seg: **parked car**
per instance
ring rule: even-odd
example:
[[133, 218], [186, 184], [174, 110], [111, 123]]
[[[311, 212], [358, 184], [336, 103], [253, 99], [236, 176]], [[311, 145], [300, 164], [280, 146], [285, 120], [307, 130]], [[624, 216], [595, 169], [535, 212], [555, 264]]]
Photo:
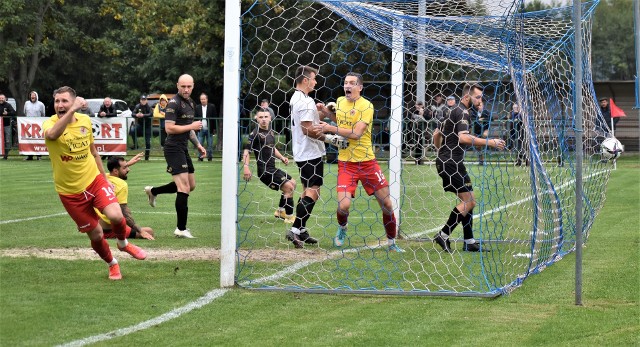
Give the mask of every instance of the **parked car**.
[[[125, 101], [118, 99], [113, 99], [112, 97], [112, 102], [119, 117], [132, 117], [132, 111], [128, 107], [127, 103]], [[104, 101], [104, 98], [94, 98], [90, 99], [86, 99], [88, 104], [89, 108], [93, 114], [93, 116], [97, 116], [99, 110]]]
[[7, 98], [7, 102], [13, 107], [13, 109], [17, 111], [16, 104], [16, 102], [14, 98]]

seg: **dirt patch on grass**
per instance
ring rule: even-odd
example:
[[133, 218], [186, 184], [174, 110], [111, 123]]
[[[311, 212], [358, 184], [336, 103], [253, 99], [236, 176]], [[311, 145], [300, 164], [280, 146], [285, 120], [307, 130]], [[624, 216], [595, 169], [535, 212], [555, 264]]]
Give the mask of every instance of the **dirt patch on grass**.
[[[72, 260], [92, 260], [99, 259], [96, 253], [90, 248], [39, 248], [32, 247], [28, 248], [22, 248], [6, 249], [0, 250], [0, 256], [17, 258], [32, 257], [49, 259]], [[271, 249], [262, 249], [258, 250], [240, 250], [240, 257], [246, 261], [273, 262], [281, 262], [311, 260], [319, 260], [327, 257], [327, 253], [319, 249], [303, 249], [299, 250]], [[159, 260], [163, 261], [172, 260], [207, 260], [218, 261], [220, 258], [220, 250], [213, 248], [191, 248], [189, 249], [147, 249], [147, 260]], [[112, 251], [117, 258], [123, 258], [123, 254], [112, 247]]]

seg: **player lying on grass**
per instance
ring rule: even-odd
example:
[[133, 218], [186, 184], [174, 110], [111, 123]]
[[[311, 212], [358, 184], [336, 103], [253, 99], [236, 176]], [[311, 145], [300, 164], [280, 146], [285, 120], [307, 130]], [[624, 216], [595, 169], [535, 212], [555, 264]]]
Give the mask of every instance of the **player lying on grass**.
[[[148, 227], [142, 227], [138, 226], [133, 218], [131, 211], [128, 205], [128, 185], [126, 181], [131, 167], [141, 159], [144, 153], [139, 153], [127, 162], [122, 156], [113, 156], [108, 159], [107, 164], [108, 173], [107, 178], [114, 187], [115, 193], [121, 208], [126, 224], [130, 227], [130, 231], [125, 237], [132, 238], [154, 240], [154, 232], [152, 228]], [[112, 229], [111, 223], [108, 218], [96, 209], [100, 219], [100, 225], [102, 226], [105, 238], [115, 238], [116, 234]]]

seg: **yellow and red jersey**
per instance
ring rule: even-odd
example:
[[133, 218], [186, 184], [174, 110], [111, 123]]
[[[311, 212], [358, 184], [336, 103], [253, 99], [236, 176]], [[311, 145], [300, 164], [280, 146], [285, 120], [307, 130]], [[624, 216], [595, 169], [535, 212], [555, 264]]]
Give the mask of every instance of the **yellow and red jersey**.
[[[114, 190], [119, 204], [127, 204], [128, 198], [128, 185], [125, 181], [120, 178], [116, 176], [107, 175], [108, 180], [114, 185]], [[108, 224], [110, 224], [110, 220], [103, 214], [99, 210], [94, 208], [96, 212], [101, 219]]]
[[[92, 131], [92, 124], [89, 116], [79, 113], [75, 113], [74, 116], [76, 120], [72, 123], [67, 125], [64, 131], [58, 139], [54, 140], [49, 140], [45, 138], [45, 145], [47, 146], [53, 171], [53, 178], [56, 191], [60, 194], [75, 194], [83, 192], [94, 180], [96, 176], [100, 173], [96, 164], [95, 159], [91, 153], [90, 146], [94, 143], [94, 139]], [[59, 119], [58, 115], [54, 115], [43, 123], [43, 133], [52, 128]]]
[[353, 130], [357, 123], [362, 122], [368, 125], [360, 139], [348, 139], [350, 145], [345, 149], [339, 150], [338, 160], [348, 162], [361, 162], [375, 159], [372, 142], [372, 130], [374, 111], [372, 103], [363, 97], [358, 98], [354, 103], [343, 97], [339, 97], [336, 102], [336, 122], [338, 127]]

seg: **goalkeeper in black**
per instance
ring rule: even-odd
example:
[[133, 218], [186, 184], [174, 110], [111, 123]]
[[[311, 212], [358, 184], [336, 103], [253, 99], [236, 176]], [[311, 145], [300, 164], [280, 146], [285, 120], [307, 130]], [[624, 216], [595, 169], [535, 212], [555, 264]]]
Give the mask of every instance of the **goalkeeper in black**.
[[464, 240], [463, 251], [476, 252], [483, 250], [483, 246], [473, 237], [473, 209], [476, 203], [470, 178], [466, 170], [464, 163], [465, 148], [469, 146], [482, 147], [486, 146], [501, 150], [505, 149], [505, 141], [495, 138], [487, 139], [475, 136], [469, 133], [470, 115], [470, 110], [473, 106], [477, 107], [482, 103], [483, 89], [480, 85], [465, 85], [459, 105], [445, 112], [444, 118], [434, 134], [434, 144], [438, 150], [436, 162], [436, 169], [443, 182], [444, 191], [455, 193], [460, 201], [454, 208], [441, 231], [434, 235], [433, 241], [439, 245], [446, 252], [452, 252], [449, 238], [452, 232], [458, 224], [462, 222]]
[[261, 182], [273, 190], [282, 190], [279, 206], [273, 215], [277, 218], [283, 219], [287, 223], [293, 223], [295, 219], [293, 212], [293, 193], [295, 189], [296, 182], [292, 177], [282, 170], [276, 168], [275, 163], [276, 159], [281, 160], [285, 165], [289, 165], [289, 159], [282, 155], [276, 147], [276, 138], [274, 132], [271, 128], [271, 115], [268, 109], [264, 108], [260, 108], [256, 114], [255, 119], [258, 125], [249, 135], [249, 142], [245, 146], [243, 156], [243, 177], [245, 181], [250, 181], [252, 174], [249, 166], [251, 150], [255, 155], [258, 176]]

